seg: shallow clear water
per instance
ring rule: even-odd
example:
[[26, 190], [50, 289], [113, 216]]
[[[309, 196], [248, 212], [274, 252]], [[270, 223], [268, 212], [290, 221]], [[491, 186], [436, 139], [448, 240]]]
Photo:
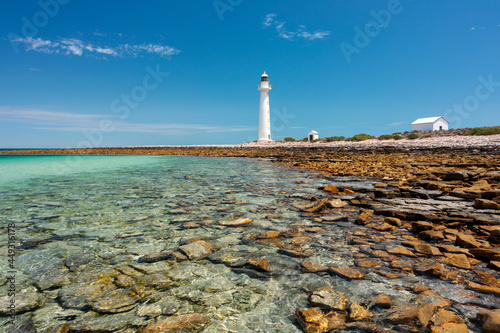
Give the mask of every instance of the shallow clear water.
[[[329, 183], [320, 176], [312, 173], [284, 168], [264, 160], [175, 156], [0, 156], [0, 216], [3, 224], [14, 223], [18, 249], [15, 256], [16, 294], [36, 297], [37, 306], [18, 312], [17, 324], [33, 325], [36, 332], [68, 322], [78, 326], [96, 320], [94, 328], [104, 325], [111, 331], [133, 332], [154, 321], [157, 314], [144, 314], [141, 309], [147, 304], [159, 304], [167, 309], [158, 318], [163, 318], [173, 313], [180, 314], [197, 312], [206, 314], [212, 319], [203, 332], [301, 332], [293, 316], [294, 310], [309, 307], [308, 293], [327, 285], [346, 293], [350, 300], [365, 303], [367, 299], [382, 292], [392, 296], [400, 302], [409, 302], [415, 295], [398, 287], [410, 283], [423, 282], [465, 304], [472, 301], [460, 293], [465, 287], [458, 285], [450, 289], [450, 283], [412, 276], [390, 279], [369, 272], [363, 280], [349, 281], [324, 273], [302, 273], [299, 265], [305, 259], [279, 254], [276, 246], [249, 241], [247, 236], [271, 230], [287, 231], [294, 227], [321, 227], [322, 231], [305, 231], [308, 238], [300, 246], [314, 251], [310, 259], [330, 266], [347, 267], [353, 265], [353, 255], [360, 253], [345, 241], [356, 231], [365, 229], [346, 221], [333, 224], [322, 224], [294, 209], [291, 204], [304, 201], [300, 196], [323, 195], [317, 188]], [[170, 259], [154, 263], [137, 262], [142, 256], [175, 251], [188, 240], [201, 236], [218, 250], [219, 257], [191, 261]], [[236, 263], [251, 257], [266, 258], [270, 264], [270, 272], [265, 273]], [[219, 221], [230, 221], [241, 217], [253, 219], [251, 224], [235, 228], [220, 225]], [[86, 291], [78, 293], [74, 288], [96, 284], [109, 288], [109, 292]], [[344, 183], [360, 188], [371, 187], [371, 181], [349, 178]], [[6, 317], [0, 317], [0, 328], [5, 332], [14, 331]], [[141, 297], [134, 299], [115, 293], [132, 290]], [[7, 242], [7, 228], [2, 228], [0, 236]], [[1, 258], [7, 258], [7, 248], [0, 247]], [[8, 271], [7, 259], [0, 263], [2, 271]], [[8, 285], [6, 278], [1, 278], [0, 284], [5, 291]], [[103, 298], [110, 297], [110, 304], [101, 304]], [[286, 245], [291, 239], [281, 238]], [[138, 285], [145, 289], [137, 292]], [[491, 302], [486, 296], [482, 301]], [[464, 305], [464, 312], [471, 310]]]

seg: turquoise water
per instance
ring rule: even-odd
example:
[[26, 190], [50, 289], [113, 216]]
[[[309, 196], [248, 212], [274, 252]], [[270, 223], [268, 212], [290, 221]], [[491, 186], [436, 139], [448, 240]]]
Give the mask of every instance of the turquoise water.
[[[315, 221], [316, 216], [299, 211], [292, 205], [324, 194], [318, 188], [332, 182], [314, 173], [281, 167], [266, 160], [173, 156], [0, 156], [0, 219], [4, 227], [0, 231], [1, 243], [7, 244], [8, 225], [13, 223], [17, 247], [15, 257], [17, 313], [16, 323], [13, 327], [6, 316], [7, 296], [0, 297], [0, 332], [42, 332], [70, 325], [71, 331], [135, 332], [146, 326], [175, 314], [202, 313], [212, 319], [202, 332], [302, 332], [292, 315], [296, 310], [310, 307], [307, 296], [318, 287], [329, 286], [345, 293], [350, 300], [362, 303], [381, 292], [393, 296], [397, 302], [408, 303], [413, 296], [401, 287], [409, 283], [423, 282], [438, 290], [449, 290], [450, 297], [458, 298], [464, 287], [437, 280], [407, 275], [397, 279], [389, 279], [370, 272], [365, 279], [349, 281], [326, 273], [304, 273], [299, 264], [306, 259], [293, 257], [279, 252], [279, 247], [300, 248], [308, 253], [309, 259], [329, 266], [352, 267], [355, 258], [364, 255], [346, 241], [354, 232], [366, 230], [351, 223], [357, 212], [352, 207], [327, 213], [332, 215], [345, 214], [338, 222], [325, 224]], [[179, 248], [200, 239], [210, 244], [215, 252], [207, 258], [189, 260]], [[336, 186], [349, 185], [360, 189], [370, 187], [372, 181], [362, 179], [338, 178]], [[265, 271], [246, 265], [248, 258], [264, 258], [270, 263]], [[254, 221], [241, 227], [227, 227], [220, 223], [248, 217]], [[270, 230], [292, 233], [274, 240], [267, 240], [259, 236]], [[141, 257], [169, 253], [165, 259], [152, 263], [142, 262]], [[9, 283], [3, 274], [0, 278], [2, 295], [6, 295]], [[9, 270], [7, 259], [0, 262], [2, 272]], [[7, 246], [1, 246], [0, 258], [7, 258]], [[492, 302], [484, 296], [481, 300], [459, 300], [466, 302]], [[344, 332], [361, 332], [353, 328]]]

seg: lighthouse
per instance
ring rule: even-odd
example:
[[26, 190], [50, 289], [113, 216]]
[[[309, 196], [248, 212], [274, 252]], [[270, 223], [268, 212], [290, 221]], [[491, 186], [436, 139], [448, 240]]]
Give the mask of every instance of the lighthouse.
[[271, 89], [271, 85], [269, 84], [269, 80], [268, 75], [264, 72], [261, 77], [260, 85], [258, 88], [261, 94], [260, 97], [259, 125], [258, 136], [258, 142], [271, 142], [271, 132], [270, 115], [269, 96], [269, 92]]

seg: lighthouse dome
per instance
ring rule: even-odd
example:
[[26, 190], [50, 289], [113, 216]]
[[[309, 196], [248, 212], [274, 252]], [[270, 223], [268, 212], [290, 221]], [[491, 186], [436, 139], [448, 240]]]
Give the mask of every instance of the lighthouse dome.
[[261, 75], [261, 82], [264, 81], [269, 81], [268, 76], [264, 70], [264, 74]]
[[268, 76], [265, 71], [264, 72], [261, 76], [262, 77], [268, 77]]

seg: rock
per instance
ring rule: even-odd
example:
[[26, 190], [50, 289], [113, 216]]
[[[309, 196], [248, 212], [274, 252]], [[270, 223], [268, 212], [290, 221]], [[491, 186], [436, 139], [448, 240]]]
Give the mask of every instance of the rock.
[[382, 225], [375, 226], [374, 229], [384, 232], [393, 231], [397, 229], [398, 228], [394, 226], [387, 223], [383, 223]]
[[499, 204], [494, 201], [483, 199], [475, 199], [474, 206], [474, 208], [479, 209], [489, 209], [496, 210], [500, 209], [500, 204]]
[[497, 279], [490, 274], [485, 272], [479, 271], [475, 271], [475, 273], [477, 276], [478, 277], [474, 280], [482, 284], [493, 287], [500, 287], [500, 280], [498, 279]]
[[347, 308], [348, 300], [344, 293], [335, 290], [329, 287], [323, 287], [316, 290], [310, 295], [309, 300], [310, 304], [315, 307], [327, 307], [333, 310], [342, 311]]
[[321, 200], [315, 201], [311, 203], [295, 203], [293, 206], [303, 211], [305, 211], [311, 213], [319, 212], [325, 208], [327, 203], [329, 200], [329, 198], [324, 198]]
[[73, 272], [78, 270], [79, 267], [87, 264], [93, 260], [94, 258], [94, 254], [86, 253], [80, 253], [78, 254], [69, 256], [63, 261], [66, 266], [69, 270]]
[[463, 319], [457, 315], [449, 311], [444, 309], [440, 309], [440, 310], [436, 312], [436, 313], [432, 319], [432, 323], [436, 326], [440, 326], [446, 323], [464, 323]]
[[309, 308], [311, 309], [299, 310], [295, 312], [295, 316], [305, 333], [323, 333], [328, 332], [335, 329], [341, 329], [344, 327], [346, 318], [342, 313], [333, 312], [323, 313], [320, 309], [316, 308]]
[[[41, 294], [34, 292], [16, 292], [15, 297], [15, 310], [16, 314], [25, 313], [23, 312], [31, 311], [38, 308], [44, 304], [44, 300]], [[9, 314], [9, 306], [11, 305], [10, 301], [12, 298], [7, 295], [0, 297], [0, 314], [7, 315]]]
[[140, 257], [138, 260], [138, 262], [152, 263], [169, 259], [173, 257], [172, 253], [170, 252], [163, 252], [161, 253], [157, 253]]
[[418, 307], [408, 306], [402, 306], [395, 309], [387, 318], [391, 321], [401, 324], [405, 324], [410, 325], [416, 324], [421, 327], [426, 327], [433, 315], [435, 307], [432, 303], [427, 303]]
[[476, 257], [482, 260], [489, 261], [500, 261], [500, 248], [471, 248], [469, 251]]
[[428, 255], [439, 256], [443, 255], [444, 254], [440, 252], [439, 249], [428, 244], [424, 243], [416, 243], [418, 244], [414, 244], [414, 248], [417, 252]]
[[280, 217], [281, 216], [277, 215], [269, 214], [271, 215], [267, 215], [266, 218], [267, 219], [279, 219]]
[[144, 331], [148, 333], [170, 333], [193, 332], [199, 332], [203, 330], [206, 325], [210, 322], [210, 318], [202, 314], [195, 313], [193, 314], [188, 314], [177, 316], [168, 317], [167, 319], [156, 322], [145, 327]]
[[312, 241], [312, 239], [311, 237], [303, 236], [298, 236], [300, 237], [295, 237], [290, 239], [290, 243], [293, 244], [299, 245], [305, 243]]
[[500, 296], [500, 288], [496, 287], [492, 287], [479, 284], [471, 282], [469, 282], [468, 285], [471, 289], [481, 292], [492, 294], [499, 296]]
[[271, 239], [279, 237], [283, 234], [282, 233], [281, 231], [271, 230], [272, 231], [268, 231], [263, 234], [257, 237], [260, 239]]
[[391, 262], [391, 266], [406, 271], [411, 271], [412, 269], [412, 263], [407, 261], [401, 260], [395, 260]]
[[185, 229], [189, 229], [196, 228], [200, 227], [200, 224], [193, 222], [188, 222], [186, 223], [185, 223], [181, 226]]
[[433, 326], [431, 330], [432, 333], [470, 333], [466, 324], [448, 323], [446, 323], [440, 326]]
[[310, 273], [319, 272], [323, 272], [328, 271], [328, 267], [319, 263], [311, 261], [303, 261], [301, 264], [302, 268], [307, 272], [312, 272]]
[[427, 230], [419, 233], [418, 236], [419, 238], [428, 242], [435, 243], [441, 242], [445, 238], [442, 233], [442, 232], [434, 230]]
[[368, 310], [362, 306], [355, 302], [350, 303], [349, 312], [349, 319], [352, 321], [359, 321], [373, 317], [373, 313], [372, 313]]
[[361, 212], [357, 218], [354, 223], [360, 225], [365, 225], [369, 223], [374, 212], [373, 210], [366, 209], [362, 209]]
[[500, 309], [496, 309], [494, 310], [486, 310], [480, 311], [477, 315], [477, 317], [480, 321], [483, 332], [500, 332]]
[[430, 230], [432, 230], [434, 226], [433, 225], [432, 223], [424, 221], [417, 221], [412, 223], [412, 231], [415, 233], [419, 233], [423, 231]]
[[392, 299], [391, 297], [385, 294], [380, 294], [370, 299], [370, 303], [377, 307], [383, 308], [387, 309], [392, 307], [393, 304]]
[[330, 266], [329, 271], [338, 275], [341, 277], [348, 279], [361, 279], [365, 276], [365, 272], [359, 269], [351, 267], [351, 268], [331, 267]]
[[73, 320], [69, 321], [70, 327], [69, 326], [70, 332], [112, 332], [117, 331], [125, 327], [135, 319], [135, 316], [133, 312], [129, 312], [112, 315], [102, 316], [92, 312], [89, 312], [82, 316], [80, 316]]
[[219, 222], [219, 225], [231, 227], [236, 227], [245, 225], [250, 223], [254, 220], [246, 218], [245, 218], [240, 218], [240, 219], [229, 221], [223, 221]]
[[379, 183], [381, 182], [373, 184], [373, 186], [374, 188], [383, 189], [387, 187], [388, 186], [384, 183]]
[[195, 260], [204, 258], [208, 256], [212, 253], [214, 252], [214, 248], [211, 245], [211, 244], [205, 241], [198, 241], [196, 242], [180, 246], [179, 249], [191, 260]]
[[323, 188], [323, 192], [324, 191], [332, 193], [337, 193], [339, 192], [338, 188], [332, 185], [327, 185], [327, 186]]
[[343, 201], [340, 199], [333, 199], [326, 202], [326, 206], [329, 208], [341, 208], [349, 204], [347, 203], [349, 202]]
[[267, 239], [260, 239], [256, 241], [256, 243], [264, 245], [267, 245], [275, 247], [281, 247], [285, 245], [285, 243], [279, 239], [277, 238], [271, 238]]
[[250, 258], [246, 263], [257, 268], [264, 271], [269, 271], [270, 269], [268, 260], [267, 260], [263, 258]]
[[468, 249], [465, 249], [451, 245], [440, 244], [436, 246], [442, 250], [442, 251], [452, 253], [461, 253], [465, 254], [469, 256], [472, 256]]
[[494, 260], [490, 261], [489, 266], [491, 268], [495, 270], [500, 271], [500, 261], [492, 261]]
[[415, 257], [415, 254], [407, 249], [403, 246], [398, 246], [392, 249], [387, 250], [388, 253], [395, 254], [410, 256]]
[[154, 304], [145, 304], [138, 307], [137, 306], [136, 314], [139, 316], [145, 316], [154, 318], [162, 314], [162, 310], [160, 305], [156, 303], [152, 303]]
[[397, 227], [401, 227], [402, 223], [403, 222], [399, 219], [394, 217], [385, 217], [384, 220], [384, 222]]
[[464, 254], [446, 254], [447, 258], [443, 260], [443, 262], [449, 265], [460, 268], [465, 269], [471, 269], [471, 266], [466, 255]]
[[369, 268], [374, 268], [381, 265], [378, 262], [370, 259], [357, 259], [359, 260], [355, 260], [355, 265], [360, 267]]
[[437, 262], [433, 261], [429, 262], [414, 266], [414, 271], [421, 274], [426, 274], [431, 276], [440, 278], [444, 276], [446, 271], [443, 265]]
[[466, 234], [462, 233], [457, 233], [456, 238], [455, 245], [467, 248], [479, 248], [483, 245], [479, 242], [471, 235]]
[[494, 243], [495, 244], [500, 244], [500, 229], [495, 229], [491, 230], [489, 238], [490, 242]]
[[305, 258], [309, 257], [314, 254], [312, 250], [299, 251], [286, 249], [284, 248], [280, 248], [278, 251], [278, 253], [286, 255], [291, 257], [298, 258]]
[[96, 312], [105, 313], [117, 313], [126, 312], [134, 308], [136, 304], [141, 298], [137, 295], [130, 289], [123, 289], [114, 289], [94, 298], [89, 302], [91, 306]]

